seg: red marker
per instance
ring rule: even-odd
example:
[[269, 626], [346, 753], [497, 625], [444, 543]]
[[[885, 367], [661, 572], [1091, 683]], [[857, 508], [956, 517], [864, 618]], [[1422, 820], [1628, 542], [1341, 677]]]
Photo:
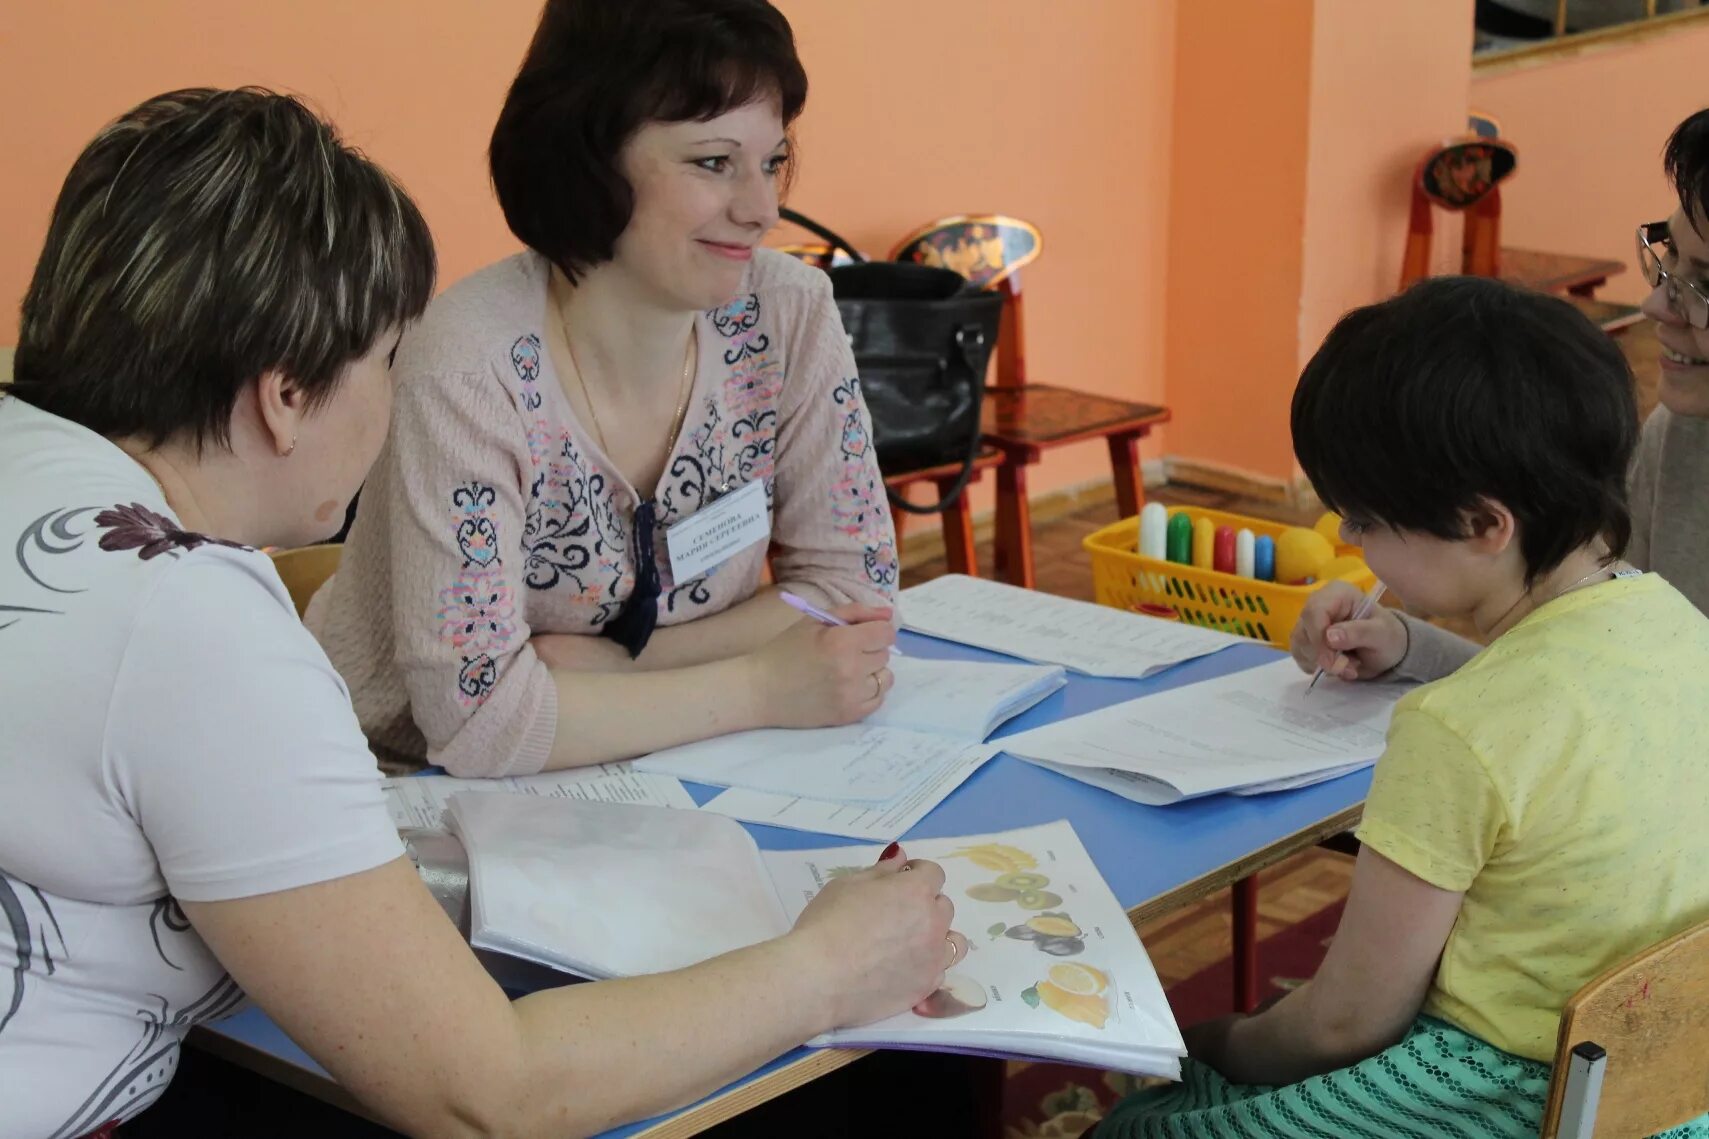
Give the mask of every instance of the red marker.
[[1225, 525], [1217, 528], [1214, 537], [1213, 568], [1218, 571], [1233, 574], [1236, 570], [1236, 533], [1233, 527]]

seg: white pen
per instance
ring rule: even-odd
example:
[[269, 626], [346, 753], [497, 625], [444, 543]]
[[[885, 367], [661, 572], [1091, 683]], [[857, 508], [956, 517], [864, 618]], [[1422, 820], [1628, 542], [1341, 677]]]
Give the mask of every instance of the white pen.
[[[1348, 621], [1357, 621], [1368, 617], [1374, 610], [1385, 590], [1384, 584], [1379, 581], [1372, 590], [1362, 601]], [[1325, 669], [1319, 668], [1308, 686], [1309, 693], [1325, 673]], [[1344, 665], [1345, 653], [1337, 653], [1334, 665], [1338, 669]]]
[[[780, 590], [779, 595], [780, 599], [793, 608], [810, 618], [828, 626], [845, 627], [850, 623], [814, 606], [805, 600], [786, 590]], [[890, 653], [895, 656], [903, 655], [899, 649], [893, 645], [890, 649]]]

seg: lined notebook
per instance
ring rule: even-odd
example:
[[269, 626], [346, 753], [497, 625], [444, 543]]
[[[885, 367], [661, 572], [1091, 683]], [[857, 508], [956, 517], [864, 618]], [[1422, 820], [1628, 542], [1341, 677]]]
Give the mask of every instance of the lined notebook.
[[[873, 864], [883, 848], [873, 845], [806, 851], [760, 851], [740, 825], [716, 815], [616, 804], [460, 792], [452, 798], [448, 816], [469, 853], [473, 944], [589, 978], [631, 976], [679, 968], [783, 934], [827, 881]], [[1002, 833], [909, 842], [909, 855], [939, 861], [971, 951], [947, 976], [944, 986], [914, 1009], [861, 1028], [838, 1030], [812, 1041], [812, 1045], [904, 1048], [1050, 1059], [1177, 1079], [1184, 1046], [1154, 969], [1132, 926], [1068, 823], [1060, 822]]]

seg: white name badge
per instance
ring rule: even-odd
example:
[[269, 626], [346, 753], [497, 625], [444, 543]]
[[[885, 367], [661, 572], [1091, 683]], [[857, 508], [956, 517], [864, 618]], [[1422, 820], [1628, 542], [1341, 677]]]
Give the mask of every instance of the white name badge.
[[723, 497], [692, 515], [668, 527], [665, 535], [673, 578], [677, 585], [694, 579], [738, 552], [770, 536], [770, 522], [764, 479], [758, 479]]

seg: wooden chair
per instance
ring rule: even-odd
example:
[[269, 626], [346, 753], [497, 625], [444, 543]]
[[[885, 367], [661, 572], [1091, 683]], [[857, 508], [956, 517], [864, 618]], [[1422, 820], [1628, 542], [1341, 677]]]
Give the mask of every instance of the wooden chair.
[[300, 617], [304, 614], [312, 597], [338, 569], [343, 545], [330, 543], [273, 552], [272, 556], [275, 567], [286, 587]]
[[1505, 247], [1500, 244], [1500, 183], [1515, 172], [1518, 155], [1512, 144], [1498, 137], [1499, 125], [1490, 117], [1473, 111], [1468, 117], [1469, 134], [1432, 149], [1423, 157], [1414, 176], [1409, 230], [1401, 277], [1402, 289], [1429, 275], [1433, 226], [1433, 207], [1465, 213], [1460, 273], [1496, 277], [1511, 284], [1536, 291], [1561, 294], [1603, 330], [1613, 336], [1642, 319], [1638, 307], [1594, 301], [1595, 292], [1611, 276], [1625, 270], [1620, 261]]
[[1501, 253], [1499, 238], [1501, 205], [1499, 184], [1517, 169], [1517, 149], [1501, 139], [1469, 135], [1434, 148], [1422, 157], [1413, 179], [1409, 227], [1400, 283], [1402, 289], [1429, 276], [1434, 226], [1434, 207], [1466, 214], [1462, 242], [1461, 272], [1468, 275], [1496, 277], [1500, 271]]
[[1585, 985], [1569, 1000], [1562, 1014], [1554, 1066], [1541, 1133], [1543, 1139], [1641, 1139], [1690, 1121], [1709, 1111], [1709, 921], [1659, 943]]
[[[971, 488], [981, 480], [983, 472], [999, 465], [1003, 460], [1002, 454], [993, 447], [984, 446], [975, 460], [972, 473], [963, 492], [940, 515], [947, 567], [947, 572], [978, 576], [976, 550], [970, 496]], [[940, 500], [952, 491], [962, 472], [963, 464], [958, 462], [886, 476], [884, 482], [890, 491], [900, 494], [910, 485], [927, 481], [933, 485]], [[893, 517], [897, 546], [900, 552], [906, 521], [911, 515], [895, 509]]]
[[1137, 442], [1169, 417], [1168, 409], [1030, 381], [1027, 376], [1020, 269], [1040, 255], [1043, 237], [1032, 224], [1000, 214], [948, 217], [916, 230], [896, 246], [890, 258], [952, 269], [983, 288], [999, 290], [1004, 298], [1004, 311], [996, 356], [995, 381], [987, 390], [982, 425], [983, 438], [1000, 452], [1004, 461], [998, 469], [996, 558], [998, 578], [1032, 589], [1034, 574], [1026, 469], [1051, 448], [1098, 438], [1107, 440], [1119, 509], [1123, 516], [1136, 515], [1145, 502]]

